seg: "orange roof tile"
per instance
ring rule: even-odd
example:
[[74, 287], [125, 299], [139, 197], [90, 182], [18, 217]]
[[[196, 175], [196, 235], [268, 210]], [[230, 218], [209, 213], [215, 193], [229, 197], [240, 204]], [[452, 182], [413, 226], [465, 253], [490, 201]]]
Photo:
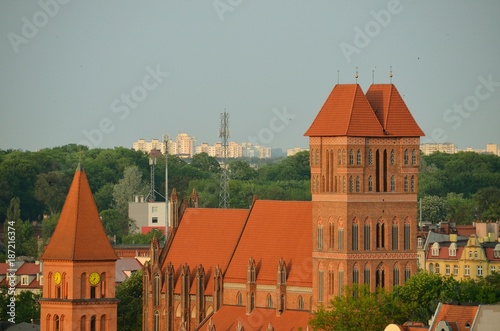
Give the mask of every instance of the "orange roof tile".
[[[214, 313], [211, 318], [214, 326], [217, 331], [231, 331], [236, 330], [236, 326], [240, 323], [244, 330], [263, 331], [267, 331], [270, 322], [275, 330], [283, 330], [294, 331], [299, 330], [299, 326], [303, 331], [308, 327], [311, 315], [308, 311], [286, 310], [281, 315], [277, 316], [276, 309], [268, 308], [255, 308], [248, 316], [246, 313], [246, 307], [242, 306], [222, 306], [220, 310]], [[206, 330], [210, 322], [210, 317], [204, 324], [198, 327], [199, 330]]]
[[58, 222], [55, 230], [49, 242], [41, 259], [46, 260], [95, 261], [117, 260], [117, 257], [107, 237], [100, 218], [88, 181], [86, 174], [79, 166], [76, 171]]
[[333, 89], [310, 127], [305, 134], [305, 136], [384, 136], [383, 129], [373, 111], [371, 106], [362, 90], [358, 84], [337, 84]]
[[[206, 286], [207, 292], [213, 291], [213, 273], [216, 265], [219, 265], [223, 272], [228, 264], [246, 220], [249, 210], [242, 209], [188, 208], [183, 215], [165, 259], [164, 267], [171, 261], [177, 276], [180, 275], [182, 265], [186, 263], [190, 267], [191, 280], [195, 277], [197, 268], [199, 264], [203, 265], [205, 272], [205, 279], [209, 282]], [[180, 281], [176, 282], [176, 294], [180, 291]], [[196, 291], [195, 286], [191, 286], [191, 291]]]
[[311, 234], [312, 203], [304, 201], [282, 201], [256, 200], [251, 210], [250, 215], [239, 243], [224, 277], [224, 282], [246, 283], [248, 262], [252, 256], [256, 262], [256, 278], [257, 284], [276, 284], [278, 263], [281, 257], [285, 260], [287, 271], [287, 285], [304, 286], [312, 287], [311, 262], [312, 241]]
[[40, 264], [34, 263], [23, 263], [16, 272], [17, 275], [35, 275], [38, 273], [40, 273]]
[[[453, 330], [465, 330], [470, 328], [473, 323], [478, 309], [478, 305], [460, 305], [444, 304], [440, 304], [436, 312], [436, 315], [433, 321], [433, 326], [437, 325], [441, 321], [445, 321], [449, 323]], [[468, 328], [466, 328], [466, 324], [468, 324]]]
[[423, 136], [425, 135], [414, 119], [398, 91], [393, 84], [372, 84], [366, 93], [366, 97], [384, 130], [386, 135], [403, 137], [408, 136], [412, 137]]

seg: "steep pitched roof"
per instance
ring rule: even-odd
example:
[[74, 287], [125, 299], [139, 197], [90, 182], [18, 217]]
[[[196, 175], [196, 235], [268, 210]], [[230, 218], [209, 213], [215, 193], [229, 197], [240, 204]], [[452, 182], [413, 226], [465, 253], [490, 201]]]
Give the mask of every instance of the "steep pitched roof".
[[[204, 208], [187, 208], [178, 227], [165, 259], [165, 263], [171, 262], [177, 275], [181, 273], [181, 268], [185, 263], [189, 266], [192, 279], [196, 273], [196, 268], [202, 263], [205, 273], [205, 279], [208, 280], [207, 289], [213, 289], [213, 274], [215, 266], [219, 265], [223, 272], [224, 272], [236, 245], [248, 215], [249, 209], [226, 209]], [[180, 292], [180, 286], [181, 282], [177, 280], [176, 287], [176, 292]], [[195, 286], [192, 286], [191, 291], [196, 291]]]
[[118, 260], [107, 237], [100, 218], [88, 181], [86, 174], [79, 166], [76, 171], [55, 230], [42, 256], [42, 260], [96, 261]]
[[478, 309], [478, 305], [460, 305], [444, 304], [440, 303], [436, 310], [435, 316], [429, 329], [430, 330], [434, 330], [434, 328], [438, 323], [442, 321], [447, 322], [454, 331], [470, 329], [475, 319]]
[[424, 136], [424, 134], [416, 122], [395, 86], [392, 84], [372, 84], [366, 93], [366, 97], [376, 115], [386, 134], [390, 136], [411, 137]]
[[337, 84], [333, 89], [310, 127], [305, 134], [305, 136], [384, 136], [383, 129], [373, 111], [371, 106], [362, 90], [358, 84]]
[[245, 228], [230, 264], [224, 277], [224, 281], [230, 283], [246, 283], [248, 262], [251, 257], [255, 260], [256, 268], [256, 284], [276, 284], [278, 263], [281, 257], [285, 261], [287, 272], [286, 285], [312, 287], [312, 276], [310, 271], [312, 244], [311, 233], [312, 203], [305, 201], [284, 201], [256, 200], [252, 208]]
[[286, 310], [279, 317], [276, 313], [276, 309], [270, 308], [255, 308], [250, 314], [246, 315], [246, 307], [242, 306], [223, 306], [220, 310], [214, 313], [211, 318], [207, 319], [204, 324], [199, 326], [197, 330], [207, 330], [211, 320], [216, 330], [236, 330], [239, 322], [244, 330], [266, 331], [270, 322], [275, 330], [286, 330], [291, 331], [304, 330], [308, 327], [311, 316], [310, 311]]

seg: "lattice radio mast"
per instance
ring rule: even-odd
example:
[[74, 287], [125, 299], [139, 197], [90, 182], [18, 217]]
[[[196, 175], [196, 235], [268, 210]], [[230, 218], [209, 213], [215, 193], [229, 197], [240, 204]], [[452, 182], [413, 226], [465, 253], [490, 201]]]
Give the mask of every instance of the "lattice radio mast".
[[227, 166], [227, 156], [228, 140], [230, 135], [229, 126], [229, 115], [225, 110], [224, 113], [221, 113], [221, 120], [219, 134], [220, 139], [221, 138], [222, 156], [222, 160], [220, 184], [219, 208], [229, 208], [229, 176]]

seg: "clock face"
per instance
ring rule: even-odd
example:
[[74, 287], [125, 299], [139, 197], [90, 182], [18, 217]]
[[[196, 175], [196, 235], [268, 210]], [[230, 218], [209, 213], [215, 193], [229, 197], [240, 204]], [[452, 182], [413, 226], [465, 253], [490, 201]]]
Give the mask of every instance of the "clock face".
[[59, 285], [61, 282], [61, 276], [60, 272], [55, 272], [54, 277], [54, 281], [56, 285]]
[[92, 272], [89, 277], [89, 281], [91, 285], [97, 285], [99, 283], [100, 279], [100, 275], [96, 272]]

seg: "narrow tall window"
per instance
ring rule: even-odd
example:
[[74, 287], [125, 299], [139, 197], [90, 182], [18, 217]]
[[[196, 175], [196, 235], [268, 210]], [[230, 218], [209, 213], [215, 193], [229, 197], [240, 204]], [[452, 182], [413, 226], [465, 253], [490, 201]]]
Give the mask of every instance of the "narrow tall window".
[[339, 227], [338, 232], [338, 241], [337, 239], [338, 245], [338, 250], [342, 250], [345, 248], [343, 247], [344, 241], [344, 229], [340, 229]]
[[384, 248], [385, 246], [385, 227], [384, 223], [382, 223], [378, 222], [376, 228], [376, 247], [379, 248]]
[[368, 192], [372, 192], [373, 190], [373, 179], [371, 175], [368, 178]]
[[364, 226], [364, 250], [370, 250], [370, 224], [368, 223], [367, 222]]
[[329, 247], [331, 250], [334, 246], [334, 238], [335, 234], [334, 230], [334, 226], [333, 222], [329, 222]]
[[353, 284], [358, 284], [359, 282], [359, 271], [356, 266], [355, 269], [353, 271]]
[[408, 176], [405, 176], [404, 179], [404, 192], [408, 192]]
[[302, 296], [299, 296], [298, 304], [298, 308], [299, 310], [303, 310], [304, 308], [304, 301]]
[[80, 323], [80, 331], [86, 331], [86, 317], [84, 314], [81, 318]]
[[353, 223], [352, 226], [352, 250], [358, 250], [358, 225], [357, 223]]
[[404, 165], [408, 165], [409, 163], [409, 156], [407, 148], [404, 152]]
[[373, 153], [371, 149], [369, 149], [368, 154], [368, 165], [372, 165], [373, 163]]
[[339, 270], [338, 283], [339, 294], [341, 294], [343, 293], [344, 281], [344, 272], [343, 270]]
[[375, 190], [376, 192], [380, 192], [380, 153], [378, 149], [377, 149], [375, 157], [375, 169], [376, 167], [375, 173], [376, 171], [375, 180]]
[[411, 270], [409, 265], [406, 265], [405, 268], [405, 273], [404, 278], [405, 282], [409, 280], [411, 276]]
[[353, 165], [354, 163], [354, 151], [351, 149], [350, 148], [349, 155], [349, 165]]
[[357, 151], [357, 158], [356, 156], [357, 165], [361, 165], [362, 159], [361, 155], [361, 151], [359, 148]]
[[376, 285], [377, 287], [384, 288], [385, 286], [385, 271], [382, 269], [380, 268], [376, 270]]
[[54, 330], [56, 331], [60, 331], [60, 319], [58, 315], [55, 315], [54, 318]]
[[395, 177], [393, 174], [391, 177], [391, 192], [395, 192], [396, 190], [396, 184]]
[[356, 192], [359, 193], [360, 191], [360, 177], [358, 176], [356, 176]]
[[320, 270], [318, 272], [318, 302], [323, 302], [324, 300], [323, 290], [324, 286], [324, 279], [323, 272], [324, 271]]
[[96, 331], [96, 316], [94, 315], [91, 316], [90, 325], [90, 331]]
[[321, 250], [322, 248], [323, 250], [323, 226], [319, 224], [318, 223], [317, 234], [317, 249]]
[[396, 265], [394, 265], [393, 272], [393, 285], [399, 285], [399, 267], [396, 263]]
[[398, 224], [396, 223], [392, 225], [392, 250], [398, 250]]
[[153, 330], [156, 331], [160, 331], [160, 315], [158, 311], [156, 310], [154, 313], [154, 319]]
[[330, 269], [328, 275], [328, 293], [329, 295], [333, 295], [334, 293], [334, 270]]
[[412, 152], [412, 165], [416, 165], [417, 163], [417, 153], [415, 149], [413, 149]]
[[415, 192], [415, 177], [413, 174], [411, 177], [411, 192]]
[[354, 188], [353, 177], [351, 176], [349, 176], [349, 192], [352, 193]]
[[364, 277], [364, 284], [368, 285], [369, 287], [370, 283], [370, 270], [368, 266], [369, 265], [365, 265], [363, 279]]
[[395, 152], [393, 148], [390, 153], [390, 164], [393, 165], [395, 164]]
[[342, 152], [342, 165], [346, 165], [346, 149], [343, 149]]
[[242, 300], [242, 296], [241, 292], [238, 292], [237, 295], [237, 304], [238, 306], [242, 306], [243, 302]]
[[154, 290], [153, 288], [154, 296], [154, 305], [159, 306], [160, 304], [160, 299], [161, 285], [161, 281], [159, 273], [156, 273], [154, 277]]
[[410, 225], [409, 223], [405, 223], [404, 226], [404, 248], [405, 250], [409, 250], [410, 249], [410, 245], [411, 233]]
[[342, 159], [341, 150], [339, 149], [337, 153], [337, 164], [340, 165], [341, 165]]

